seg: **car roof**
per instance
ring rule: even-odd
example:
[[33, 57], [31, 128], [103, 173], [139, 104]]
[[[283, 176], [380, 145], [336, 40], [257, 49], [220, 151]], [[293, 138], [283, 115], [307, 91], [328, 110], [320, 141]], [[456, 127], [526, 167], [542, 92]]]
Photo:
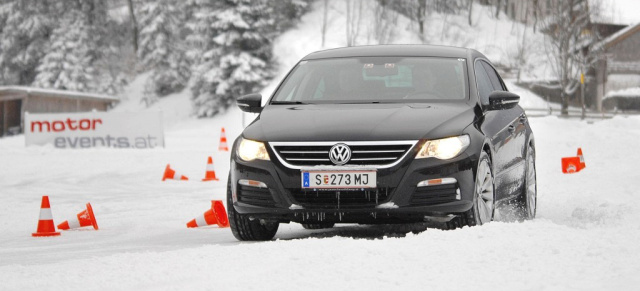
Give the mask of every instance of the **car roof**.
[[472, 49], [447, 46], [423, 45], [371, 45], [369, 46], [359, 46], [330, 49], [312, 53], [304, 57], [303, 60], [308, 60], [332, 58], [355, 57], [393, 56], [408, 57], [440, 57], [467, 58], [471, 55], [477, 56], [482, 54]]

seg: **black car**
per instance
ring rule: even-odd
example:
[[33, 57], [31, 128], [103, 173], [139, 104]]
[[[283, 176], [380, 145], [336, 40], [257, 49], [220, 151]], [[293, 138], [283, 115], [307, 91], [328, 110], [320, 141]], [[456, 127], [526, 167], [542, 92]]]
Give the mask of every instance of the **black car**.
[[243, 132], [233, 145], [228, 190], [228, 215], [233, 233], [238, 240], [268, 240], [273, 238], [280, 223], [297, 222], [310, 229], [331, 227], [336, 223], [380, 224], [435, 222], [451, 228], [479, 225], [492, 221], [498, 205], [508, 201], [522, 219], [533, 219], [536, 212], [536, 182], [534, 137], [517, 95], [510, 93], [490, 61], [482, 54], [472, 49], [421, 45], [386, 45], [342, 48], [322, 51], [307, 55], [291, 70], [263, 108], [259, 93], [238, 97], [237, 104], [243, 111], [261, 114]]

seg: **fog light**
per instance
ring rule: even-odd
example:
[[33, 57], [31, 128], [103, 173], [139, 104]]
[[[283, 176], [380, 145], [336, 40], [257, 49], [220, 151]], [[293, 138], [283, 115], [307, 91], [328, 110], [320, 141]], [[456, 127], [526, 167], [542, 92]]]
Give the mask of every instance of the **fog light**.
[[454, 178], [438, 178], [440, 179], [436, 179], [426, 180], [422, 181], [417, 184], [417, 187], [421, 187], [432, 186], [441, 185], [454, 184], [458, 181]]
[[264, 188], [268, 188], [266, 184], [260, 181], [243, 179], [240, 179], [238, 182], [240, 185], [252, 187]]

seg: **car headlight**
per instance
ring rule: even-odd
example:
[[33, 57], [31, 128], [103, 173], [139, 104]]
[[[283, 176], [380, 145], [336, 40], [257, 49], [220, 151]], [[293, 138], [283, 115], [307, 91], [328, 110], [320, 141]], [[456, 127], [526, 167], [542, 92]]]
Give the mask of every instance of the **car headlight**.
[[461, 135], [461, 136], [445, 138], [436, 140], [430, 140], [425, 143], [422, 147], [418, 153], [416, 157], [417, 159], [434, 157], [438, 159], [442, 159], [444, 160], [453, 158], [457, 156], [467, 148], [470, 144], [470, 140], [468, 135]]
[[251, 140], [248, 140], [243, 138], [240, 143], [237, 149], [237, 154], [242, 160], [247, 161], [252, 161], [257, 159], [262, 160], [270, 160], [269, 156], [264, 143]]

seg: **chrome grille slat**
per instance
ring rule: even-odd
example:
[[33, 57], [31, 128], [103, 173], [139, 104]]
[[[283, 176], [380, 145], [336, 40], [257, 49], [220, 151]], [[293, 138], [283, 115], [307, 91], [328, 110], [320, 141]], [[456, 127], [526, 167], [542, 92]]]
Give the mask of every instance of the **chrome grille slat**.
[[353, 158], [350, 160], [355, 161], [380, 161], [391, 160], [395, 160], [398, 158]]
[[361, 151], [353, 151], [353, 153], [402, 153], [405, 151], [401, 150], [388, 150], [374, 151], [376, 150], [365, 151], [359, 150]]
[[[270, 142], [269, 144], [275, 155], [282, 164], [289, 168], [298, 169], [312, 168], [317, 166], [324, 167], [346, 168], [351, 167], [364, 167], [374, 169], [391, 167], [396, 165], [408, 155], [416, 145], [418, 141], [374, 141], [368, 142], [358, 141], [354, 142], [342, 141], [334, 142]], [[347, 144], [351, 150], [351, 158], [345, 165], [339, 166], [333, 164], [329, 158], [330, 148], [339, 143]]]
[[327, 154], [330, 152], [326, 151], [281, 151], [282, 154]]

